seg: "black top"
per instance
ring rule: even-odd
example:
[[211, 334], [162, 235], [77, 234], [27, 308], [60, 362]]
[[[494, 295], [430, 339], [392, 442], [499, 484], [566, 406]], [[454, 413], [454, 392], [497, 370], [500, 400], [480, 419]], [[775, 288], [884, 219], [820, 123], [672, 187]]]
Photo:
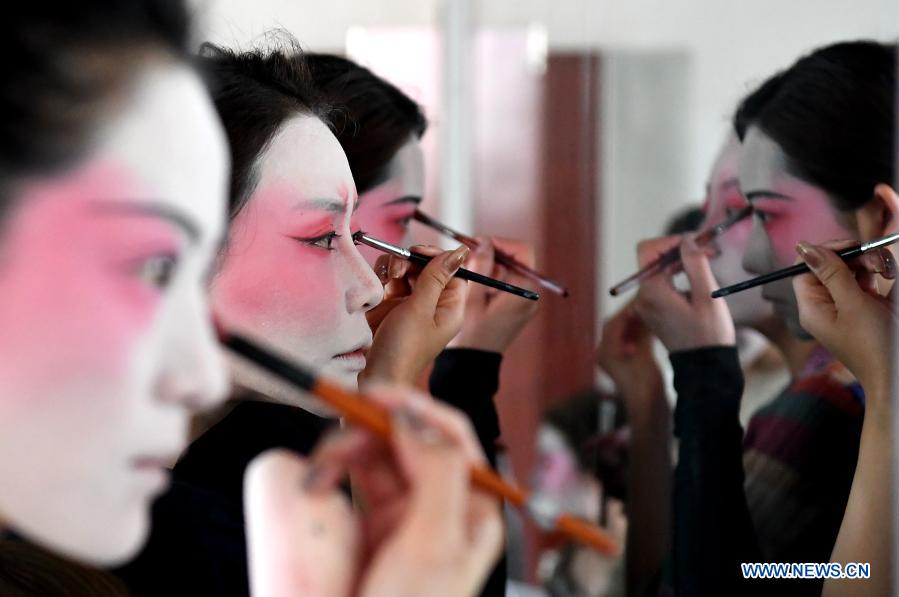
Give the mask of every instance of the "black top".
[[[173, 470], [171, 489], [153, 505], [151, 535], [142, 553], [128, 565], [116, 571], [137, 597], [183, 595], [247, 596], [249, 592], [242, 500], [243, 474], [250, 461], [265, 450], [284, 447], [303, 455], [310, 454], [319, 437], [336, 422], [291, 406], [251, 400], [239, 403], [227, 416], [192, 443]], [[431, 380], [431, 391], [436, 397], [464, 410], [469, 416], [491, 462], [495, 461], [495, 442], [499, 434], [498, 420], [492, 398], [498, 387], [498, 372], [502, 355], [473, 350], [446, 350], [438, 356]], [[502, 569], [502, 591], [484, 594], [504, 595], [505, 573]]]
[[740, 562], [761, 562], [743, 490], [742, 432], [739, 422], [739, 406], [743, 388], [743, 377], [735, 347], [712, 347], [671, 354], [677, 400], [674, 416], [674, 433], [679, 439], [679, 455], [675, 473], [674, 496], [674, 578], [676, 594], [680, 596], [709, 595], [735, 595], [741, 580]]
[[499, 353], [470, 349], [447, 349], [437, 356], [429, 381], [429, 391], [436, 398], [458, 409], [467, 415], [471, 421], [485, 455], [491, 466], [496, 467], [496, 443], [500, 435], [499, 421], [494, 399], [499, 387], [499, 373], [502, 357]]

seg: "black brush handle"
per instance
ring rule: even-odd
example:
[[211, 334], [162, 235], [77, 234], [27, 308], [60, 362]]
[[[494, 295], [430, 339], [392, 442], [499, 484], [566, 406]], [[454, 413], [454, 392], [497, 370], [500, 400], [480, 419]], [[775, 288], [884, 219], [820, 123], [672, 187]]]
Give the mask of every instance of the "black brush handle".
[[[712, 298], [718, 298], [730, 295], [745, 290], [786, 278], [810, 272], [811, 271], [806, 263], [800, 263], [789, 267], [729, 286], [721, 288], [711, 293]], [[846, 261], [855, 257], [862, 255], [864, 251], [860, 245], [839, 251], [837, 254], [842, 260]]]
[[[470, 281], [513, 294], [529, 300], [535, 301], [539, 299], [539, 294], [530, 290], [506, 283], [487, 276], [482, 275], [460, 267], [453, 276]], [[424, 266], [428, 264], [432, 259], [432, 257], [410, 251], [409, 261]]]

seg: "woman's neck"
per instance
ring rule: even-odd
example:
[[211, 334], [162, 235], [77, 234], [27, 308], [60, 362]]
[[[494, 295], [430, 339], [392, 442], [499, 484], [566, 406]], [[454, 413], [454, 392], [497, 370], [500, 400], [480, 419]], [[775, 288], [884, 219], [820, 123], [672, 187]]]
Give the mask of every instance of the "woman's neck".
[[792, 334], [780, 318], [772, 317], [761, 324], [753, 327], [762, 334], [782, 353], [791, 377], [797, 377], [802, 371], [811, 356], [820, 345], [816, 341], [801, 339]]

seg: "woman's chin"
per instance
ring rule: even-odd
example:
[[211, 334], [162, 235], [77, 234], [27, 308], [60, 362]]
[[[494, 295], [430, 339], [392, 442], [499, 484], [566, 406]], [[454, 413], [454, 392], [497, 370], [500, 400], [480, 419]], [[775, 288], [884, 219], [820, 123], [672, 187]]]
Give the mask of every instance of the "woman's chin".
[[[88, 532], [83, 525], [73, 532], [58, 531], [49, 536], [45, 536], [41, 533], [31, 534], [26, 532], [22, 534], [48, 549], [87, 565], [102, 567], [114, 567], [127, 563], [139, 553], [148, 538], [150, 526], [149, 515], [149, 504], [117, 521], [106, 519], [92, 532]], [[114, 524], [115, 532], [110, 533], [110, 523]]]
[[321, 373], [329, 380], [337, 383], [345, 389], [353, 391], [357, 391], [359, 387], [358, 377], [361, 371], [355, 368], [349, 368], [338, 361], [330, 364], [322, 369]]

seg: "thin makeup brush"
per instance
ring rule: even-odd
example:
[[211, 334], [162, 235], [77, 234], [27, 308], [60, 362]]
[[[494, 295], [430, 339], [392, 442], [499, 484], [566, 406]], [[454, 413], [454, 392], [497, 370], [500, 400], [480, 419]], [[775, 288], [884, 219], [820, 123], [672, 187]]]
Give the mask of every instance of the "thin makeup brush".
[[[392, 437], [391, 417], [385, 409], [360, 394], [346, 390], [283, 358], [241, 335], [230, 333], [217, 324], [217, 329], [220, 342], [237, 354], [290, 383], [316, 396], [339, 412], [347, 422], [363, 427], [383, 440], [388, 440]], [[476, 487], [493, 495], [506, 500], [528, 513], [539, 525], [548, 530], [555, 530], [606, 555], [616, 555], [618, 550], [617, 542], [603, 530], [571, 515], [559, 512], [553, 504], [540, 500], [523, 489], [508, 483], [487, 466], [472, 465], [470, 469], [471, 482]]]
[[[667, 267], [680, 261], [680, 247], [676, 246], [664, 253], [640, 270], [612, 287], [609, 292], [611, 296], [617, 296], [633, 287], [637, 286], [640, 282], [661, 272]], [[752, 212], [752, 207], [748, 206], [742, 210], [733, 214], [715, 226], [697, 235], [696, 244], [701, 247], [714, 240], [735, 224], [749, 216]]]
[[[712, 292], [712, 298], [719, 298], [782, 279], [810, 272], [808, 265], [804, 263], [799, 263], [792, 266], [766, 274], [729, 286], [721, 288]], [[837, 256], [846, 261], [862, 255], [874, 249], [891, 245], [899, 241], [899, 232], [884, 237], [836, 252]]]
[[[411, 251], [407, 249], [367, 235], [363, 232], [358, 232], [353, 235], [353, 239], [356, 243], [360, 243], [381, 251], [410, 261], [423, 266], [431, 261], [432, 257]], [[537, 301], [540, 297], [536, 292], [506, 283], [487, 276], [482, 275], [460, 267], [454, 276], [516, 295], [529, 300]]]
[[[569, 291], [559, 283], [541, 274], [532, 268], [520, 262], [513, 256], [495, 247], [494, 252], [495, 260], [511, 270], [536, 282], [545, 288], [563, 297], [569, 297]], [[451, 228], [418, 210], [417, 209], [412, 217], [417, 221], [434, 229], [467, 246], [473, 250], [478, 248], [480, 244], [476, 239]]]

